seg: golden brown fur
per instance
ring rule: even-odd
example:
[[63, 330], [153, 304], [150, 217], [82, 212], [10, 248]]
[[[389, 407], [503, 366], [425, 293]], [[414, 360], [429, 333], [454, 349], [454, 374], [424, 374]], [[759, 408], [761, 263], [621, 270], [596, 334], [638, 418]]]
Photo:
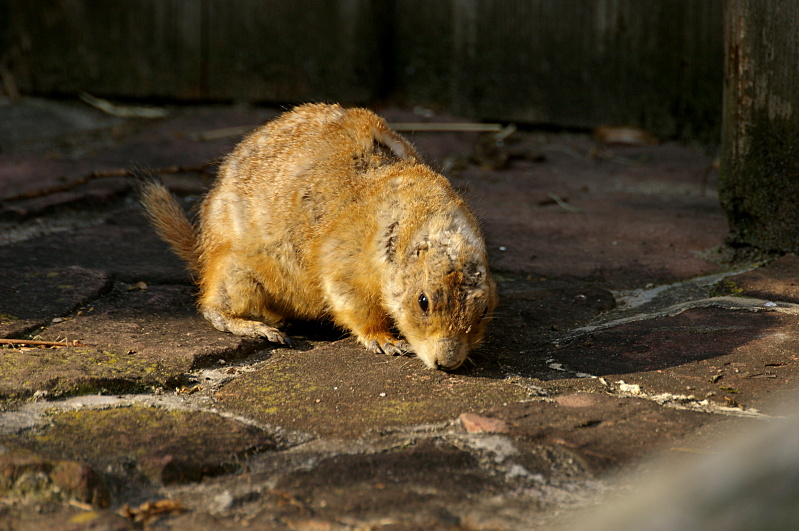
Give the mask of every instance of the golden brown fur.
[[[278, 327], [289, 319], [329, 319], [349, 330], [371, 351], [395, 354], [412, 349], [428, 366], [453, 369], [461, 365], [471, 348], [482, 339], [486, 323], [496, 304], [496, 289], [488, 270], [485, 248], [477, 222], [461, 198], [451, 188], [446, 179], [423, 164], [412, 145], [391, 130], [381, 118], [366, 110], [318, 104], [300, 106], [251, 133], [222, 163], [217, 181], [202, 204], [196, 244], [191, 226], [162, 185], [152, 182], [143, 187], [142, 200], [159, 234], [197, 271], [200, 289], [199, 306], [204, 316], [217, 328], [240, 335], [265, 337], [274, 342], [291, 344]], [[390, 332], [395, 326], [407, 342], [399, 340]]]

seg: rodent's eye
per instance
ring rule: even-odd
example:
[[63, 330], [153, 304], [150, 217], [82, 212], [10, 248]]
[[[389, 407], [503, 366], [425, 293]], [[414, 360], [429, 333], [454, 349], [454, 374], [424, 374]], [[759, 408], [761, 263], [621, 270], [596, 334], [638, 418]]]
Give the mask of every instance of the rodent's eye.
[[427, 297], [423, 292], [419, 297], [418, 300], [419, 306], [421, 310], [425, 313], [427, 313], [429, 308], [429, 301]]

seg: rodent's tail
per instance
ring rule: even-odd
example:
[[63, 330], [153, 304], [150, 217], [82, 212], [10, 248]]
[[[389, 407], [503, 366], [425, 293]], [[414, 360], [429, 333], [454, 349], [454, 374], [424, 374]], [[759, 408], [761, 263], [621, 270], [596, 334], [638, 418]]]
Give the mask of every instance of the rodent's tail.
[[138, 190], [140, 199], [151, 224], [161, 238], [169, 244], [174, 252], [187, 263], [188, 269], [197, 274], [199, 267], [199, 256], [195, 228], [189, 220], [182, 209], [160, 179], [153, 175], [142, 174], [138, 176]]

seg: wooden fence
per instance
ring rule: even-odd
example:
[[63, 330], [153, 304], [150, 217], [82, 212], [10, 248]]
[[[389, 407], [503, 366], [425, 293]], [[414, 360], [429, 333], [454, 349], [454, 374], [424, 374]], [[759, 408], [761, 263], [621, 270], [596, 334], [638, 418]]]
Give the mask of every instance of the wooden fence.
[[21, 92], [36, 94], [72, 94], [82, 91], [108, 97], [291, 102], [329, 99], [353, 104], [385, 101], [432, 106], [477, 119], [492, 119], [588, 128], [600, 124], [630, 124], [645, 127], [662, 136], [717, 140], [720, 126], [723, 65], [722, 0], [359, 0], [35, 0], [0, 0], [0, 56]]

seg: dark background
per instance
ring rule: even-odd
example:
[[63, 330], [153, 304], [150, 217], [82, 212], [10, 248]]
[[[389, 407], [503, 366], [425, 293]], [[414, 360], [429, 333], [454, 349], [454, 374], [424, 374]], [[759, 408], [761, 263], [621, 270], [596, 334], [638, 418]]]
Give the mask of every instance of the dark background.
[[309, 101], [337, 101], [349, 104], [423, 106], [475, 119], [494, 120], [569, 128], [590, 128], [600, 125], [631, 125], [645, 128], [660, 137], [718, 144], [721, 119], [723, 71], [723, 0], [566, 0], [300, 0], [125, 0], [0, 0], [0, 58], [5, 92], [69, 98], [83, 91], [105, 98], [160, 101], [244, 101], [279, 105]]

